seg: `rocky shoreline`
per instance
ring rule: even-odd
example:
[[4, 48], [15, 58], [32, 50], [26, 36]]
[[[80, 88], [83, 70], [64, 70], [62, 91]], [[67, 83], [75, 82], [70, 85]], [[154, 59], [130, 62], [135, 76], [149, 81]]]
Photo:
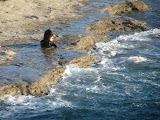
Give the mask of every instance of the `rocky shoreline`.
[[[84, 55], [77, 58], [75, 58], [62, 64], [57, 66], [58, 67], [54, 69], [50, 71], [49, 70], [49, 74], [42, 77], [42, 80], [33, 82], [29, 84], [11, 84], [4, 86], [0, 88], [0, 96], [5, 95], [30, 95], [38, 97], [46, 95], [51, 87], [53, 85], [58, 83], [65, 70], [67, 65], [72, 64], [74, 64], [81, 68], [84, 68], [91, 67], [98, 62], [101, 61], [101, 58], [89, 54], [88, 52], [90, 52], [96, 48], [95, 44], [99, 42], [105, 42], [110, 41], [109, 36], [116, 33], [125, 33], [135, 31], [142, 31], [149, 30], [149, 28], [145, 26], [146, 22], [136, 20], [132, 18], [127, 17], [120, 15], [126, 12], [140, 12], [144, 11], [149, 10], [149, 7], [144, 3], [140, 1], [128, 1], [128, 0], [124, 3], [120, 5], [111, 6], [106, 8], [102, 8], [102, 12], [108, 12], [112, 14], [119, 14], [117, 15], [111, 15], [107, 16], [105, 20], [99, 20], [99, 21], [95, 23], [90, 25], [87, 29], [87, 31], [91, 34], [73, 36], [73, 37], [70, 43], [69, 42], [65, 48], [65, 49], [75, 51], [84, 51], [88, 55]], [[78, 18], [80, 16], [73, 16], [72, 18], [68, 18], [68, 21], [66, 17], [67, 22], [71, 20], [72, 19]], [[35, 26], [31, 28], [27, 28], [31, 30], [34, 28], [39, 24], [35, 24]], [[48, 22], [48, 24], [55, 24], [57, 23], [53, 23]], [[61, 24], [62, 22], [63, 21], [59, 22], [57, 24]], [[125, 8], [124, 10], [120, 9], [118, 8]], [[67, 36], [69, 40], [71, 36]], [[59, 38], [64, 40], [64, 37]], [[90, 4], [89, 2], [85, 4]], [[126, 7], [121, 7], [124, 6]], [[142, 8], [144, 9], [139, 9]]]

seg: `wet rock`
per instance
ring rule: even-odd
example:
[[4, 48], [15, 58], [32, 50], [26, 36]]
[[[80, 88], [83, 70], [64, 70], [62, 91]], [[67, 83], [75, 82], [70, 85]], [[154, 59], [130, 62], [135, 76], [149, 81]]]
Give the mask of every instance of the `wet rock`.
[[82, 56], [78, 58], [76, 58], [71, 61], [67, 63], [67, 65], [70, 64], [74, 64], [81, 68], [86, 68], [94, 66], [93, 65], [101, 60], [99, 57], [91, 55], [85, 55], [87, 56]]
[[65, 67], [64, 67], [59, 66], [55, 69], [48, 72], [51, 73], [43, 77], [43, 80], [46, 81], [47, 84], [53, 84], [51, 85], [56, 84], [60, 81], [59, 80], [64, 72], [65, 71]]
[[3, 95], [28, 95], [27, 84], [10, 84], [5, 86], [4, 86], [0, 88], [0, 96]]
[[129, 12], [138, 11], [145, 11], [149, 10], [149, 8], [146, 4], [141, 1], [137, 2], [133, 2], [135, 3], [131, 2], [127, 2], [126, 4], [121, 4], [113, 6], [112, 6], [102, 9], [102, 12], [108, 12], [113, 15], [116, 14], [129, 13]]
[[92, 32], [99, 35], [109, 34], [113, 33], [122, 32], [139, 31], [144, 31], [149, 29], [148, 27], [144, 26], [146, 23], [146, 22], [135, 20], [131, 18], [127, 17], [119, 16], [109, 16], [111, 17], [107, 17], [105, 21], [99, 21], [96, 23], [92, 25], [88, 28], [87, 29]]
[[102, 37], [104, 36], [100, 37], [98, 37], [91, 35], [87, 35], [84, 37], [80, 38], [76, 44], [77, 45], [70, 46], [66, 49], [68, 49], [76, 51], [83, 51], [88, 52], [94, 50], [96, 48], [95, 43], [99, 42], [103, 42], [101, 41], [105, 42], [111, 40], [107, 37], [109, 36]]
[[31, 94], [30, 95], [38, 97], [43, 96], [47, 94], [50, 88], [50, 85], [45, 83], [47, 82], [45, 81], [37, 81], [32, 83], [31, 83], [28, 88], [29, 93], [27, 94]]
[[132, 10], [135, 11], [146, 11], [150, 9], [146, 4], [141, 1], [133, 3], [130, 3], [132, 7]]
[[68, 48], [68, 49], [78, 51], [90, 51], [95, 48], [95, 38], [92, 36], [88, 36], [86, 37], [81, 38], [83, 39], [79, 39], [79, 43], [78, 41], [77, 44], [73, 46]]

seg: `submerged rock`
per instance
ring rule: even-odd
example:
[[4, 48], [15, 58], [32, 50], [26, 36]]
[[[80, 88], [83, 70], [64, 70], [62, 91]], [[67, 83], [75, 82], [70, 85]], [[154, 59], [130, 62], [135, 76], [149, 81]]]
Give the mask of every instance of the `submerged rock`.
[[145, 11], [149, 10], [149, 8], [146, 4], [141, 1], [137, 2], [133, 2], [135, 3], [131, 2], [127, 2], [126, 4], [121, 4], [113, 6], [112, 6], [102, 9], [102, 12], [108, 12], [113, 15], [116, 14], [129, 13], [129, 12], [138, 11]]
[[92, 32], [96, 34], [101, 35], [113, 33], [122, 32], [138, 31], [144, 31], [149, 29], [148, 27], [144, 26], [146, 23], [146, 22], [135, 20], [131, 18], [127, 17], [119, 16], [110, 16], [104, 21], [99, 21], [96, 23], [92, 25], [88, 28], [87, 29]]

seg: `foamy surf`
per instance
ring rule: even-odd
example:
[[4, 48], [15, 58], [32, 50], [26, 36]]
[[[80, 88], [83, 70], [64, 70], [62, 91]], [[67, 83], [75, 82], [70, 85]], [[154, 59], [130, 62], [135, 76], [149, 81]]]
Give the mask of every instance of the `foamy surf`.
[[[97, 84], [101, 84], [102, 85], [100, 81], [101, 81], [101, 75], [100, 75], [98, 70], [94, 68], [79, 68], [78, 66], [72, 65], [68, 65], [63, 75], [62, 74], [62, 79], [60, 83], [56, 85], [53, 85], [53, 86], [50, 91], [50, 94], [61, 96], [65, 96], [69, 95], [70, 96], [72, 90], [74, 98], [75, 97], [80, 95], [79, 94], [82, 92], [91, 91], [98, 92], [96, 91], [101, 91], [102, 88], [99, 86], [97, 86]], [[69, 90], [68, 92], [66, 91]]]
[[[151, 56], [154, 54], [158, 56], [158, 52], [157, 54], [154, 50], [159, 49], [156, 43], [155, 45], [153, 41], [154, 39], [155, 43], [160, 41], [157, 41], [158, 38], [160, 38], [160, 30], [158, 29], [152, 29], [152, 30], [141, 32], [136, 33], [129, 35], [121, 35], [118, 37], [108, 42], [104, 43], [96, 43], [97, 49], [92, 53], [101, 57], [102, 57], [102, 61], [99, 63], [102, 64], [105, 68], [106, 66], [108, 67], [112, 64], [111, 66], [114, 68], [113, 66], [112, 65], [117, 63], [115, 63], [113, 62], [126, 63], [127, 61], [135, 63], [140, 63], [149, 61], [150, 62], [155, 60], [150, 60]], [[112, 58], [112, 60], [109, 59]]]
[[12, 118], [14, 115], [15, 117], [17, 113], [22, 113], [26, 111], [30, 112], [31, 113], [35, 111], [42, 113], [50, 110], [54, 110], [58, 108], [65, 107], [73, 107], [72, 103], [68, 102], [69, 101], [64, 100], [59, 96], [52, 96], [50, 95], [38, 98], [31, 96], [17, 96], [5, 95], [0, 98], [4, 105], [8, 105], [9, 106], [4, 108], [2, 107], [1, 106], [0, 114], [0, 118], [5, 118], [3, 119]]
[[132, 56], [127, 59], [131, 62], [138, 63], [149, 61], [147, 59], [147, 58], [139, 56]]

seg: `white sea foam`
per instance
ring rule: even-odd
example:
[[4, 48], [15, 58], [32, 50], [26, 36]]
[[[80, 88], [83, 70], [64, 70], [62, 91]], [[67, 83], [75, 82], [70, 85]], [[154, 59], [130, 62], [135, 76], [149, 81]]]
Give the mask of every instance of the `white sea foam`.
[[[152, 38], [155, 37], [160, 37], [160, 29], [153, 29], [151, 30], [142, 32], [138, 32], [130, 35], [121, 35], [118, 37], [108, 42], [104, 42], [98, 43], [96, 44], [97, 48], [93, 53], [93, 54], [98, 55], [102, 58], [102, 61], [99, 63], [104, 66], [102, 67], [108, 68], [112, 68], [116, 70], [122, 69], [124, 68], [118, 68], [120, 67], [116, 66], [117, 60], [118, 62], [119, 63], [124, 63], [129, 60], [130, 62], [139, 63], [149, 61], [147, 58], [148, 57], [142, 57], [142, 55], [144, 56], [149, 55], [156, 54], [158, 53], [151, 53], [153, 52], [152, 49], [156, 49], [155, 46], [150, 44], [149, 42], [153, 40]], [[125, 55], [125, 57], [121, 57], [121, 55]], [[109, 59], [111, 58], [112, 60]]]
[[44, 100], [42, 96], [41, 98], [37, 98], [32, 96], [26, 96], [20, 95], [22, 96], [18, 96], [4, 95], [6, 96], [2, 96], [1, 99], [2, 100], [6, 103], [9, 104], [19, 107], [17, 106], [23, 106], [24, 108], [27, 107], [27, 109], [30, 108], [36, 108], [35, 106], [37, 106], [37, 108], [41, 108], [42, 107], [46, 105], [47, 107], [48, 105], [54, 107], [52, 108], [56, 108], [64, 106], [71, 106], [71, 103], [64, 100], [60, 97], [56, 97], [53, 101], [50, 99], [46, 99], [49, 97], [53, 97], [51, 96], [44, 96], [44, 98], [47, 100], [43, 101]]
[[4, 95], [6, 96], [1, 96], [0, 99], [6, 104], [10, 105], [11, 106], [6, 107], [4, 111], [0, 110], [0, 114], [2, 118], [11, 118], [16, 113], [17, 113], [30, 110], [34, 111], [35, 110], [40, 112], [44, 112], [48, 110], [53, 110], [57, 108], [64, 107], [73, 107], [72, 104], [72, 103], [62, 99], [60, 96], [46, 96], [37, 98], [32, 96], [18, 96]]
[[100, 89], [99, 87], [95, 85], [96, 86], [87, 87], [86, 90], [88, 92], [99, 93], [97, 92], [101, 91], [101, 87]]
[[1, 99], [2, 100], [6, 102], [4, 103], [13, 104], [11, 105], [24, 104], [25, 105], [27, 101], [27, 103], [31, 102], [29, 100], [33, 98], [33, 96], [18, 96], [4, 95], [6, 96], [2, 96]]
[[147, 58], [146, 57], [138, 56], [132, 56], [127, 59], [130, 61], [136, 63], [146, 62], [147, 60]]
[[117, 52], [115, 51], [110, 51], [106, 56], [106, 57], [111, 58], [115, 56], [116, 56]]
[[118, 53], [119, 52], [123, 49], [128, 48], [128, 49], [132, 49], [136, 47], [139, 44], [136, 44], [137, 41], [141, 42], [144, 41], [148, 41], [153, 40], [148, 36], [155, 36], [153, 35], [157, 36], [157, 34], [160, 34], [160, 30], [158, 29], [154, 29], [152, 30], [141, 32], [136, 33], [129, 35], [121, 35], [118, 37], [108, 42], [104, 43], [98, 43], [96, 44], [98, 52], [102, 54], [104, 54], [104, 52], [109, 51], [109, 52], [113, 51]]
[[69, 64], [71, 65], [67, 65], [63, 75], [62, 74], [63, 78], [65, 78], [71, 76], [73, 74], [82, 74], [88, 71], [89, 73], [89, 71], [96, 72], [97, 72], [97, 70], [93, 68], [79, 68], [77, 65], [73, 64]]
[[149, 38], [152, 37], [160, 37], [160, 29], [154, 29], [150, 30], [141, 32], [137, 32], [133, 34], [129, 35], [121, 35], [115, 39], [119, 40], [117, 41], [129, 41], [127, 40], [132, 41], [148, 41], [153, 40]]
[[69, 64], [71, 65], [67, 65], [65, 70], [62, 76], [63, 79], [65, 79], [69, 77], [73, 74], [81, 71], [83, 69], [80, 69], [77, 65], [73, 64]]
[[[72, 95], [75, 96], [79, 96], [82, 91], [89, 91], [96, 92], [101, 91], [102, 87], [97, 86], [98, 82], [99, 84], [101, 80], [101, 75], [100, 75], [98, 70], [94, 68], [80, 68], [74, 65], [68, 65], [62, 77], [62, 82], [58, 83], [60, 84], [55, 85], [51, 88], [50, 93], [51, 94], [58, 96], [65, 96], [69, 95], [70, 97], [70, 92], [67, 91], [72, 91]], [[75, 92], [76, 91], [78, 92]]]

